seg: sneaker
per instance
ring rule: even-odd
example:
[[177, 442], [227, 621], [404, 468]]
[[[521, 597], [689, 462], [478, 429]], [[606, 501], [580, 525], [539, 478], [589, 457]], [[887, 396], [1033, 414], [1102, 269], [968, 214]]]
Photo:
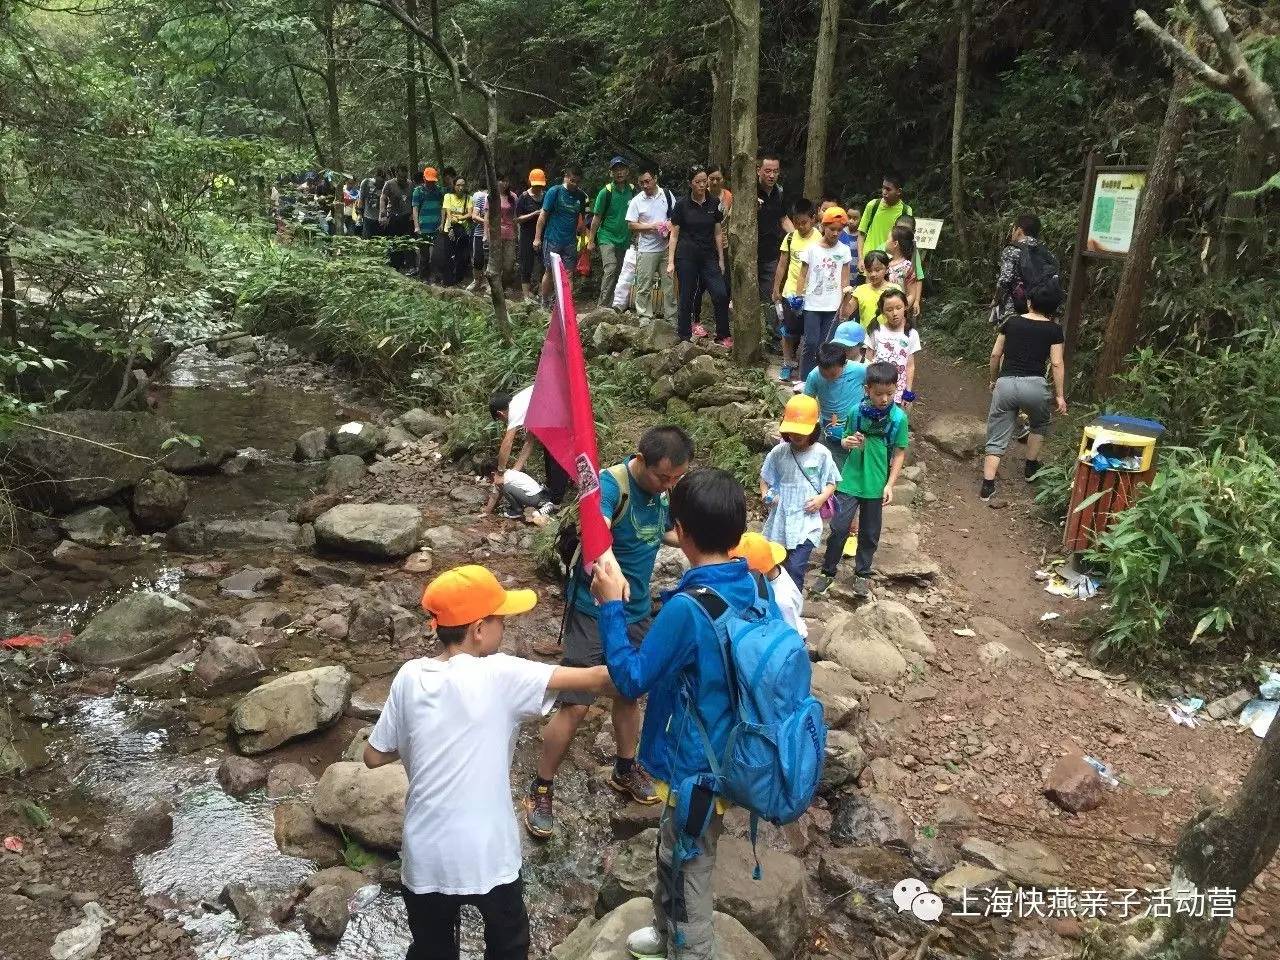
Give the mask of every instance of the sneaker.
[[555, 513], [558, 508], [554, 502], [548, 501], [537, 508], [537, 511], [544, 516], [548, 516]]
[[728, 350], [732, 350], [733, 344], [733, 340], [731, 336], [726, 337], [715, 340], [717, 344]]
[[810, 595], [816, 597], [825, 596], [833, 582], [835, 578], [833, 574], [828, 574], [824, 572], [820, 572], [809, 591]]
[[993, 478], [992, 480], [983, 479], [980, 490], [980, 499], [984, 501], [990, 500], [995, 491], [996, 482]]
[[853, 582], [852, 591], [858, 598], [867, 598], [871, 594], [869, 578], [862, 576], [856, 576]]
[[666, 960], [667, 952], [666, 940], [655, 927], [650, 926], [634, 931], [628, 935], [626, 942], [627, 952], [636, 960]]
[[792, 379], [793, 367], [785, 364], [781, 366], [779, 374], [779, 380], [785, 382], [790, 382]]
[[1036, 473], [1040, 470], [1042, 465], [1039, 461], [1027, 460], [1024, 464], [1024, 479], [1029, 482], [1033, 480]]
[[525, 801], [526, 810], [525, 825], [530, 835], [536, 839], [544, 840], [553, 837], [555, 822], [553, 808], [553, 786], [539, 786], [536, 780], [531, 783], [530, 792]]
[[794, 380], [791, 385], [791, 389], [793, 393], [798, 394], [802, 393], [805, 387], [805, 382], [801, 380]]
[[1026, 442], [1030, 434], [1030, 428], [1029, 421], [1019, 418], [1018, 422], [1015, 429], [1015, 435], [1014, 439], [1018, 442]]
[[513, 519], [517, 520], [524, 519], [524, 514], [522, 510], [519, 510], [513, 507], [508, 506], [503, 508], [501, 516], [507, 519]]
[[701, 324], [695, 323], [692, 328], [692, 333], [695, 338], [704, 339], [709, 336], [708, 331]]
[[616, 763], [608, 781], [609, 786], [619, 793], [629, 797], [641, 805], [653, 805], [659, 803], [660, 799], [655, 790], [651, 779], [638, 762], [633, 762], [630, 771], [625, 775], [619, 775]]

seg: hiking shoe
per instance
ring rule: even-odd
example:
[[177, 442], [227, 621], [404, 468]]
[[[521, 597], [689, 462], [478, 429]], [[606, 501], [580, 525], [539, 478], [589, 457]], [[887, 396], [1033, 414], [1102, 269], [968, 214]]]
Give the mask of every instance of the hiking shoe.
[[1039, 461], [1027, 460], [1024, 464], [1024, 479], [1029, 482], [1033, 480], [1036, 474], [1041, 468], [1041, 464]]
[[862, 576], [856, 576], [852, 585], [852, 591], [858, 598], [867, 598], [871, 596], [870, 582], [868, 577]]
[[626, 949], [635, 960], [666, 960], [667, 952], [666, 940], [655, 927], [650, 926], [634, 931], [628, 935], [626, 942]]
[[781, 366], [779, 374], [779, 380], [788, 383], [792, 380], [793, 367], [785, 364]]
[[980, 490], [980, 499], [984, 501], [990, 500], [995, 491], [996, 482], [993, 478], [992, 480], [983, 479]]
[[727, 336], [716, 340], [717, 344], [728, 350], [732, 350], [733, 344], [733, 340], [731, 336]]
[[1015, 433], [1014, 438], [1016, 442], [1026, 442], [1030, 434], [1030, 429], [1029, 420], [1020, 414], [1015, 427]]
[[692, 328], [692, 333], [695, 338], [704, 339], [708, 337], [709, 335], [706, 329], [700, 323], [695, 323]]
[[809, 591], [810, 595], [817, 597], [825, 596], [833, 582], [835, 578], [833, 574], [828, 574], [824, 572], [820, 572]]
[[503, 508], [501, 514], [502, 518], [519, 520], [524, 518], [524, 514], [523, 511], [513, 507], [509, 506]]
[[553, 786], [540, 786], [535, 779], [531, 785], [529, 794], [525, 802], [526, 807], [525, 826], [530, 835], [536, 839], [543, 840], [553, 837], [555, 822], [553, 808]]
[[621, 794], [628, 796], [636, 802], [643, 805], [651, 805], [659, 803], [660, 799], [654, 788], [652, 780], [638, 762], [633, 762], [629, 772], [624, 775], [620, 774], [615, 763], [613, 771], [608, 781], [609, 786]]

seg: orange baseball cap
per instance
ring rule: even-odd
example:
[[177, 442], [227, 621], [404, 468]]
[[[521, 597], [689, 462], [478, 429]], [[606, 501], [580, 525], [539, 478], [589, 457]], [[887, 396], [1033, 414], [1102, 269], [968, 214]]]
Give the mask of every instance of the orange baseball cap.
[[819, 404], [816, 398], [800, 394], [792, 397], [786, 404], [783, 420], [779, 428], [780, 434], [792, 433], [808, 436], [818, 424], [820, 417]]
[[770, 572], [786, 558], [787, 551], [782, 545], [767, 539], [761, 534], [754, 532], [746, 532], [742, 536], [737, 546], [728, 553], [731, 558], [745, 558], [751, 570], [763, 574]]
[[532, 589], [505, 590], [490, 571], [480, 565], [464, 565], [444, 572], [430, 582], [425, 589], [422, 600], [423, 609], [432, 616], [438, 626], [452, 627], [467, 625], [490, 616], [508, 616], [526, 613], [534, 607], [537, 601], [537, 594]]
[[848, 223], [848, 216], [846, 212], [842, 207], [834, 206], [827, 209], [822, 215], [821, 221], [823, 225], [838, 225], [843, 226]]
[[540, 168], [535, 168], [529, 171], [528, 181], [531, 186], [547, 186], [547, 179], [545, 171]]
[[427, 166], [423, 171], [423, 178], [425, 182], [438, 182], [438, 171], [433, 167]]

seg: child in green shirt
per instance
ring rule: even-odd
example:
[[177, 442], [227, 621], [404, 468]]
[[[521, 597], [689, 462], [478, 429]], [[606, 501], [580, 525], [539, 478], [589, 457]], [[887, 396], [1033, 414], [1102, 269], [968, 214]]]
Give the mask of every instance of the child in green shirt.
[[894, 401], [898, 374], [895, 364], [878, 362], [867, 367], [864, 400], [849, 414], [845, 423], [843, 445], [850, 453], [845, 462], [837, 489], [836, 515], [831, 522], [823, 565], [812, 591], [816, 596], [825, 593], [834, 579], [855, 519], [858, 523], [853, 592], [862, 598], [870, 595], [869, 577], [881, 530], [883, 507], [892, 502], [894, 485], [903, 467], [908, 440], [908, 416]]

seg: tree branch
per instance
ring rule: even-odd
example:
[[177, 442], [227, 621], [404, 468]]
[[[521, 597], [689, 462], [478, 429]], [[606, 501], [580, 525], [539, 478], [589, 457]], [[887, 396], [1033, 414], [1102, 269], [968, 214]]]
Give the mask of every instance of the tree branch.
[[1228, 77], [1208, 65], [1165, 29], [1154, 22], [1144, 10], [1138, 9], [1134, 15], [1135, 27], [1158, 42], [1172, 61], [1208, 86], [1225, 93], [1230, 93]]

